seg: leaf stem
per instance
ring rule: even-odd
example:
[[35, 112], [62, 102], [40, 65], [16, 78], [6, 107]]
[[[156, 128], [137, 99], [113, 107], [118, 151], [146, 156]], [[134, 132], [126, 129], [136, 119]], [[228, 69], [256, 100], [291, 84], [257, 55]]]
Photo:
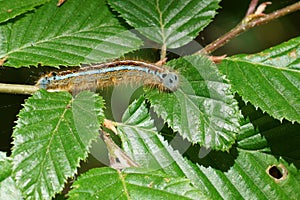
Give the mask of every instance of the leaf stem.
[[195, 53], [198, 54], [210, 54], [224, 45], [228, 42], [235, 37], [236, 37], [241, 33], [247, 31], [247, 30], [252, 28], [269, 22], [278, 18], [286, 15], [296, 11], [300, 10], [300, 2], [298, 2], [291, 5], [273, 12], [269, 14], [260, 15], [256, 16], [247, 15], [239, 24], [228, 32], [209, 44], [204, 48], [197, 52]]
[[6, 93], [15, 94], [19, 94], [30, 95], [37, 91], [39, 88], [39, 87], [32, 85], [26, 85], [12, 84], [8, 84], [0, 83], [0, 93]]
[[161, 61], [165, 60], [166, 56], [167, 49], [166, 46], [165, 41], [161, 48], [161, 52], [160, 61]]

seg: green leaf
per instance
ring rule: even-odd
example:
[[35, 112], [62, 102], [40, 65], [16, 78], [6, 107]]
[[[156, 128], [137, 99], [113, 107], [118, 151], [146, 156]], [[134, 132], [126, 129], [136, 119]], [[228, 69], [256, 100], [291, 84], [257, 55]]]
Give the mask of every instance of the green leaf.
[[133, 34], [122, 27], [116, 18], [109, 10], [104, 0], [67, 1], [62, 7], [56, 7], [57, 0], [53, 0], [37, 9], [36, 12], [28, 14], [24, 17], [12, 23], [5, 24], [0, 27], [2, 50], [0, 57], [9, 56], [5, 65], [17, 67], [33, 65], [36, 66], [39, 64], [52, 66], [67, 65], [78, 65], [82, 63], [86, 63], [101, 62], [110, 59], [116, 58], [126, 53], [136, 49], [141, 45], [141, 41]]
[[50, 0], [29, 0], [31, 1], [17, 0], [12, 1], [6, 0], [0, 0], [1, 9], [0, 10], [0, 23], [4, 22], [17, 16], [28, 11], [32, 10], [36, 7], [43, 4]]
[[[299, 199], [300, 195], [300, 179], [299, 172], [292, 163], [290, 166], [284, 159], [267, 154], [260, 150], [235, 148], [229, 153], [212, 151], [203, 158], [199, 158], [198, 164], [194, 164], [183, 158], [178, 151], [174, 151], [172, 147], [158, 134], [146, 135], [149, 131], [145, 128], [136, 130], [134, 125], [131, 129], [129, 124], [127, 129], [126, 133], [119, 131], [124, 146], [124, 150], [143, 167], [159, 170], [172, 176], [184, 177], [190, 179], [193, 185], [203, 192], [207, 199]], [[144, 108], [146, 105], [137, 100], [131, 107], [131, 112], [130, 123], [138, 125], [151, 124], [148, 112]], [[253, 139], [248, 139], [248, 143], [259, 141], [257, 137], [253, 137], [256, 133], [250, 134], [251, 124], [245, 122], [241, 127], [241, 133], [243, 136], [240, 141], [247, 141], [247, 136]], [[283, 176], [280, 178], [275, 178], [268, 174], [271, 166], [278, 169]], [[263, 137], [259, 143], [265, 139]]]
[[[299, 132], [300, 128], [300, 124], [296, 123], [292, 123], [286, 120], [282, 122], [271, 117], [266, 113], [262, 113], [262, 111], [258, 110], [251, 104], [247, 103], [247, 105], [240, 105], [242, 111], [245, 115], [249, 117], [252, 123], [261, 133], [256, 133], [252, 131], [252, 135], [250, 130], [239, 135], [238, 140], [238, 147], [247, 150], [262, 150], [268, 153], [272, 154], [276, 156], [280, 156], [289, 162], [294, 164], [299, 170], [300, 166], [300, 146], [299, 148], [300, 139]], [[244, 104], [244, 102], [241, 103]]]
[[12, 159], [6, 156], [4, 152], [0, 152], [0, 199], [22, 199], [22, 195], [21, 192], [17, 187], [15, 182], [11, 176], [12, 170]]
[[148, 0], [145, 1], [131, 0], [124, 1], [120, 0], [108, 0], [109, 4], [117, 11], [118, 11], [125, 20], [129, 24], [139, 31], [142, 34], [152, 40], [168, 48], [176, 48], [186, 44], [195, 38], [201, 30], [209, 24], [216, 13], [215, 9], [219, 8], [218, 4], [221, 0], [206, 0], [208, 1], [201, 0], [156, 0], [158, 1]]
[[263, 150], [267, 151], [268, 149], [268, 143], [266, 139], [258, 132], [260, 131], [254, 131], [253, 126], [248, 119], [243, 122], [244, 123], [241, 127], [242, 132], [239, 133], [237, 139], [238, 143], [238, 147], [241, 149], [248, 150], [254, 150], [258, 151], [259, 150]]
[[80, 160], [85, 159], [88, 153], [88, 149], [92, 141], [97, 138], [101, 120], [103, 122], [103, 103], [101, 98], [94, 94], [86, 91], [79, 94], [74, 98], [67, 92], [49, 93], [44, 90], [40, 90], [27, 100], [23, 108], [20, 112], [18, 121], [13, 134], [14, 139], [13, 144], [14, 144], [12, 153], [15, 177], [17, 181], [17, 185], [21, 188], [24, 195], [31, 199], [48, 199], [54, 196], [54, 194], [62, 190], [67, 178], [71, 177], [76, 173], [76, 169], [79, 165]]
[[128, 169], [122, 172], [116, 170], [111, 168], [99, 168], [91, 170], [85, 174], [81, 175], [77, 181], [73, 185], [73, 189], [70, 193], [70, 199], [138, 199], [136, 200], [145, 199], [198, 199], [202, 196], [200, 192], [190, 185], [190, 183], [187, 179], [170, 177], [165, 175], [166, 174], [149, 172], [137, 169]]
[[150, 91], [147, 96], [156, 113], [160, 116], [171, 126], [173, 130], [177, 131], [185, 138], [194, 143], [198, 143], [208, 148], [225, 151], [230, 149], [236, 138], [236, 134], [239, 130], [239, 125], [238, 121], [241, 116], [235, 99], [230, 91], [230, 85], [226, 83], [224, 79], [219, 74], [216, 68], [207, 58], [198, 56], [189, 56], [168, 62], [167, 65], [175, 69], [179, 74], [180, 87], [175, 93], [162, 93], [158, 91]]
[[[122, 123], [117, 123], [117, 129], [122, 141], [123, 148], [127, 150], [127, 154], [135, 161], [135, 155], [130, 151], [135, 151], [135, 144], [132, 144], [130, 140], [127, 139], [127, 137], [143, 138], [152, 137], [159, 133], [154, 126], [153, 122], [148, 114], [148, 110], [144, 102], [145, 99], [141, 97], [137, 100], [133, 102], [133, 104], [128, 107], [124, 114], [122, 118]], [[150, 168], [154, 168], [159, 165], [159, 160], [151, 160], [153, 161], [148, 160], [148, 149], [141, 148], [139, 152], [140, 156], [145, 155], [143, 162], [140, 158], [139, 163], [144, 166], [144, 163], [151, 164]]]
[[245, 60], [250, 62], [273, 66], [274, 67], [283, 68], [296, 69], [300, 70], [300, 37], [297, 37], [281, 44], [256, 54], [246, 55], [240, 55], [234, 56], [234, 57]]
[[267, 139], [273, 154], [273, 155], [277, 156], [279, 155], [285, 159], [287, 161], [296, 165], [299, 170], [300, 166], [300, 149], [299, 145], [300, 141], [299, 132], [300, 128], [300, 124], [293, 124], [290, 122], [286, 122], [279, 125], [277, 124], [279, 123], [272, 123], [278, 125], [276, 128], [269, 128], [266, 132], [265, 130], [264, 134]]
[[254, 63], [250, 61], [246, 61], [238, 58], [228, 58], [222, 62], [219, 66], [221, 70], [231, 82], [233, 90], [237, 92], [246, 102], [250, 102], [255, 106], [260, 108], [275, 118], [281, 120], [285, 118], [293, 122], [295, 121], [300, 122], [300, 101], [299, 97], [300, 91], [300, 71], [283, 68], [273, 67], [273, 66]]
[[299, 98], [300, 88], [300, 71], [292, 69], [300, 69], [299, 65], [300, 61], [300, 36], [289, 41], [256, 54], [248, 55], [239, 55], [229, 58], [220, 64], [220, 68], [231, 82], [235, 91], [247, 102], [251, 102], [255, 106], [261, 108], [261, 109], [277, 119], [281, 120], [285, 118], [293, 122], [295, 121], [300, 122], [300, 102]]
[[[230, 161], [228, 158], [228, 162], [234, 162], [234, 164], [226, 171], [219, 170], [202, 166], [198, 166], [198, 170], [205, 174], [211, 184], [219, 190], [218, 192], [223, 199], [298, 199], [300, 196], [300, 192], [291, 192], [294, 191], [299, 191], [300, 187], [299, 171], [293, 165], [289, 165], [285, 160], [275, 158], [274, 156], [254, 151], [250, 152], [240, 150], [238, 156], [235, 160], [233, 155]], [[283, 178], [275, 178], [270, 175], [268, 169], [273, 166], [283, 173]], [[225, 162], [217, 163], [219, 167]], [[221, 158], [217, 157], [214, 159], [217, 160]]]
[[9, 177], [12, 171], [12, 169], [11, 158], [7, 157], [6, 158], [6, 153], [0, 151], [0, 181], [2, 181], [8, 177]]
[[[158, 170], [162, 170], [168, 174], [174, 176], [185, 176], [185, 172], [191, 176], [186, 176], [190, 178], [194, 177], [194, 172], [191, 166], [187, 165], [180, 154], [172, 149], [163, 138], [161, 135], [159, 135], [149, 114], [145, 103], [142, 97], [132, 103], [125, 112], [122, 118], [122, 122], [117, 123], [117, 128], [118, 134], [121, 139], [123, 148], [127, 154], [141, 166], [154, 171]], [[176, 162], [181, 163], [185, 169], [181, 169], [181, 167]]]

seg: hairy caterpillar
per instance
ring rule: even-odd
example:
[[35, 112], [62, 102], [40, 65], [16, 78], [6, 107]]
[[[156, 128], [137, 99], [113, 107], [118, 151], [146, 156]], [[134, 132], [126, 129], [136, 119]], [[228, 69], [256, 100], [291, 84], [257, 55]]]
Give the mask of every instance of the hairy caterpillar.
[[40, 78], [36, 85], [41, 88], [49, 90], [65, 90], [70, 92], [75, 91], [89, 90], [97, 88], [101, 88], [112, 85], [116, 85], [125, 83], [142, 83], [151, 87], [156, 87], [164, 91], [170, 91], [172, 92], [177, 90], [179, 83], [178, 75], [174, 72], [164, 67], [159, 67], [155, 65], [139, 61], [129, 60], [122, 61], [116, 61], [85, 67], [80, 68], [77, 70], [72, 70], [57, 72], [53, 72]]

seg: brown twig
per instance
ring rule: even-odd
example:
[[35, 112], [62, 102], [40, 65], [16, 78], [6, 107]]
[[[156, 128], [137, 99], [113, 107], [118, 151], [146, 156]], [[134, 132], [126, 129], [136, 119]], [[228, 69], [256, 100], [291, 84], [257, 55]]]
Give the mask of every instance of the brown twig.
[[209, 56], [209, 58], [212, 62], [216, 63], [220, 63], [223, 59], [225, 59], [227, 55], [222, 55], [220, 56]]
[[291, 5], [281, 9], [273, 12], [269, 14], [265, 14], [254, 17], [250, 15], [247, 15], [242, 22], [241, 22], [227, 33], [220, 37], [216, 40], [209, 44], [204, 48], [197, 52], [195, 53], [198, 54], [209, 54], [213, 52], [224, 45], [228, 42], [235, 37], [236, 37], [241, 33], [247, 31], [247, 30], [252, 28], [269, 22], [278, 18], [299, 10], [300, 10], [300, 2], [298, 2]]

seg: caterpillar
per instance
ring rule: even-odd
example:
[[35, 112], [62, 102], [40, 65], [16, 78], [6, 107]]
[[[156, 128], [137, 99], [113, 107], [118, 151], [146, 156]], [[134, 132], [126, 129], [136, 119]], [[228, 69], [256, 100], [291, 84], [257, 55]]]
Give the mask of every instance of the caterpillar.
[[80, 68], [77, 70], [70, 70], [58, 72], [52, 72], [40, 78], [37, 82], [36, 86], [49, 90], [55, 91], [64, 90], [71, 92], [74, 91], [91, 90], [97, 88], [101, 88], [113, 85], [132, 83], [142, 83], [151, 87], [156, 87], [161, 90], [173, 92], [177, 90], [179, 83], [179, 79], [177, 74], [167, 68], [158, 66], [140, 61], [128, 60], [121, 61], [116, 61], [94, 65]]

